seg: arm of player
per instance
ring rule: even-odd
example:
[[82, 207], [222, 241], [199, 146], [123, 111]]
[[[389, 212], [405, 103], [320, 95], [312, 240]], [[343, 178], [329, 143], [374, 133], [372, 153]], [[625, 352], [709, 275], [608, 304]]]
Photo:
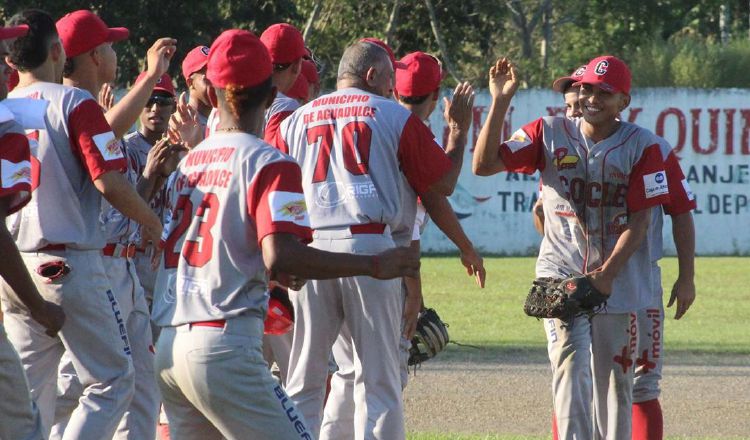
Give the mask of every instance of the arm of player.
[[544, 236], [544, 225], [545, 219], [542, 198], [536, 200], [536, 202], [532, 210], [532, 215], [534, 226], [537, 231], [540, 235]]
[[9, 197], [0, 198], [0, 252], [3, 256], [3, 262], [0, 266], [0, 274], [22, 303], [27, 307], [32, 318], [40, 324], [45, 327], [47, 336], [54, 337], [64, 324], [65, 315], [61, 307], [42, 298], [32, 280], [24, 264], [20, 254], [6, 226], [5, 220], [10, 206]]
[[132, 219], [142, 225], [142, 236], [144, 244], [150, 242], [157, 243], [159, 242], [162, 230], [162, 226], [158, 217], [150, 208], [129, 183], [124, 176], [117, 171], [109, 171], [95, 178], [93, 183], [97, 189], [110, 204], [124, 215]]
[[492, 99], [487, 118], [477, 138], [473, 157], [472, 168], [475, 175], [484, 176], [492, 175], [507, 169], [501, 158], [499, 149], [501, 144], [503, 122], [513, 96], [519, 86], [518, 74], [515, 66], [504, 58], [497, 61], [489, 70], [489, 86]]
[[444, 118], [450, 130], [445, 152], [451, 162], [451, 168], [435, 185], [435, 189], [446, 195], [451, 195], [455, 188], [462, 168], [465, 148], [473, 114], [474, 90], [468, 82], [457, 84], [451, 101], [444, 97]]
[[146, 164], [141, 178], [137, 184], [136, 189], [139, 195], [146, 201], [150, 201], [161, 188], [169, 176], [176, 168], [180, 158], [180, 154], [188, 149], [179, 144], [171, 144], [168, 139], [160, 139], [149, 151]]
[[638, 248], [646, 237], [651, 217], [651, 208], [647, 208], [629, 214], [628, 222], [625, 230], [619, 237], [611, 254], [600, 268], [595, 271], [588, 274], [593, 284], [598, 290], [607, 295], [611, 294], [613, 281], [619, 272], [624, 266], [627, 261]]
[[482, 257], [476, 252], [470, 239], [467, 237], [446, 197], [439, 194], [433, 191], [427, 191], [421, 195], [422, 202], [427, 212], [435, 223], [441, 230], [459, 249], [461, 262], [466, 269], [468, 274], [475, 276], [478, 287], [484, 288], [486, 273], [483, 263]]
[[[403, 315], [404, 326], [403, 331], [403, 335], [406, 339], [411, 340], [415, 334], [419, 314], [423, 307], [423, 298], [421, 280], [421, 272], [418, 270], [415, 277], [406, 276], [403, 278], [406, 289], [406, 298]], [[419, 255], [420, 253], [420, 240], [412, 240], [410, 248]]]
[[678, 260], [678, 278], [673, 286], [670, 298], [667, 306], [670, 307], [677, 301], [677, 309], [675, 315], [675, 319], [680, 319], [687, 311], [695, 300], [696, 295], [694, 279], [695, 237], [695, 231], [693, 219], [691, 211], [672, 217], [672, 224], [673, 236], [676, 248]]
[[406, 276], [415, 276], [419, 268], [419, 257], [412, 249], [404, 247], [393, 248], [376, 255], [356, 255], [323, 251], [301, 244], [299, 237], [291, 233], [272, 233], [264, 237], [261, 242], [263, 260], [266, 268], [272, 272], [286, 273], [305, 279], [326, 279], [364, 275], [380, 279], [388, 279]]
[[105, 113], [105, 117], [117, 139], [121, 139], [138, 119], [150, 97], [157, 82], [168, 69], [170, 61], [176, 50], [176, 40], [171, 38], [160, 38], [152, 45], [147, 54], [148, 72], [145, 79], [134, 85], [122, 99]]

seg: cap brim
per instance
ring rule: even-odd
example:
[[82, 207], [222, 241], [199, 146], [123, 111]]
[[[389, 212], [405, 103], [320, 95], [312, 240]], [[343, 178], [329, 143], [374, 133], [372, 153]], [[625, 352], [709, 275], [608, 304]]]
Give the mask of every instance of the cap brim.
[[109, 31], [107, 39], [108, 42], [116, 42], [127, 39], [129, 36], [129, 29], [122, 27], [116, 28], [109, 28]]
[[22, 24], [24, 25], [20, 25], [12, 27], [0, 27], [0, 40], [20, 37], [25, 35], [28, 33], [29, 29], [28, 25]]
[[555, 92], [562, 93], [569, 87], [576, 84], [574, 79], [570, 77], [560, 77], [555, 80], [552, 85], [552, 88]]
[[393, 63], [394, 69], [407, 69], [407, 65], [399, 61], [394, 61]]
[[629, 93], [623, 91], [618, 89], [603, 81], [581, 80], [573, 83], [572, 86], [581, 86], [585, 84], [593, 85], [602, 89], [610, 93], [623, 93], [629, 95]]

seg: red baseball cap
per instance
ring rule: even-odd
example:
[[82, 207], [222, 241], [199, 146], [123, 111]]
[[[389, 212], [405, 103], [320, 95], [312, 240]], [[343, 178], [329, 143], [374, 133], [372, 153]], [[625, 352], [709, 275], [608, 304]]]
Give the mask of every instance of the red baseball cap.
[[229, 85], [235, 85], [241, 87], [249, 87], [256, 86], [267, 80], [272, 74], [273, 68], [270, 55], [266, 47], [259, 38], [251, 32], [237, 29], [232, 29], [224, 32], [213, 42], [209, 52], [206, 76], [215, 87], [225, 88]]
[[629, 95], [631, 87], [631, 73], [627, 65], [621, 60], [613, 56], [602, 56], [592, 59], [588, 64], [582, 78], [574, 84], [589, 84], [597, 86], [608, 92], [621, 92]]
[[320, 82], [319, 74], [316, 67], [315, 63], [309, 60], [305, 59], [302, 64], [301, 76], [304, 76], [308, 83], [309, 84], [319, 84]]
[[308, 101], [309, 97], [309, 83], [304, 75], [298, 75], [296, 80], [290, 89], [285, 92], [286, 95], [292, 98], [301, 100]]
[[[158, 79], [156, 84], [153, 89], [153, 91], [161, 91], [169, 94], [174, 97], [176, 94], [175, 89], [173, 85], [171, 77], [166, 73]], [[148, 73], [144, 71], [139, 74], [135, 81], [135, 85], [136, 84], [142, 81]]]
[[106, 42], [116, 42], [126, 39], [129, 35], [129, 30], [123, 27], [110, 28], [104, 23], [100, 17], [88, 10], [80, 10], [67, 14], [57, 21], [56, 26], [59, 35], [62, 41], [67, 57], [71, 58], [89, 51]]
[[396, 72], [396, 90], [400, 96], [416, 97], [428, 95], [438, 89], [443, 78], [443, 73], [439, 61], [433, 56], [423, 52], [414, 52], [407, 55], [399, 61], [405, 65], [405, 69], [398, 69]]
[[587, 68], [587, 65], [582, 65], [572, 72], [570, 76], [566, 76], [558, 78], [553, 82], [552, 87], [553, 90], [559, 93], [563, 93], [566, 89], [575, 83], [581, 80]]
[[301, 32], [295, 27], [289, 24], [283, 23], [279, 23], [271, 26], [262, 33], [260, 39], [268, 50], [273, 64], [288, 64], [308, 55]]
[[367, 37], [369, 38], [364, 38], [359, 41], [362, 42], [367, 42], [375, 44], [385, 49], [386, 50], [393, 65], [394, 70], [399, 69], [404, 69], [407, 67], [403, 63], [396, 60], [393, 50], [383, 41], [379, 39], [371, 37]]
[[28, 33], [29, 27], [30, 26], [23, 24], [11, 27], [0, 27], [0, 40], [2, 40], [24, 36]]
[[199, 71], [205, 67], [207, 63], [210, 48], [207, 46], [198, 46], [189, 51], [182, 62], [182, 74], [186, 81], [194, 73]]

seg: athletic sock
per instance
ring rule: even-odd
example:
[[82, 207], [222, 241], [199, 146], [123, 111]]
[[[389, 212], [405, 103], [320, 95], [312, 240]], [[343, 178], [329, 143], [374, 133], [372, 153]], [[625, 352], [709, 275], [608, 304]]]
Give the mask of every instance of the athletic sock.
[[559, 440], [559, 435], [558, 430], [555, 413], [553, 411], [552, 416], [552, 440]]
[[634, 403], [632, 407], [632, 440], [663, 440], [663, 415], [658, 398], [644, 402]]

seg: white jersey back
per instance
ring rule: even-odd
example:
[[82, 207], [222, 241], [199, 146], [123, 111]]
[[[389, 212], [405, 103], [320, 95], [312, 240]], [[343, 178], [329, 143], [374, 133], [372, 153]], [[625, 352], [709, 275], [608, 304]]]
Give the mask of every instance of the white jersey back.
[[357, 224], [380, 223], [395, 227], [402, 222], [404, 198], [408, 190], [405, 183], [419, 195], [442, 177], [450, 167], [450, 162], [430, 131], [417, 117], [394, 101], [354, 88], [348, 88], [317, 98], [300, 108], [282, 122], [274, 145], [296, 159], [302, 168], [305, 196], [313, 229], [339, 228]]
[[126, 165], [120, 142], [116, 140], [98, 104], [88, 92], [75, 88], [51, 83], [37, 82], [23, 88], [17, 88], [8, 96], [43, 100], [47, 103], [43, 129], [27, 131], [28, 136], [36, 141], [37, 148], [31, 151], [41, 165], [39, 186], [35, 188], [33, 199], [19, 214], [10, 227], [20, 251], [31, 252], [52, 244], [62, 244], [75, 249], [101, 249], [105, 243], [105, 237], [99, 221], [102, 197], [92, 182], [108, 171], [125, 169]]
[[248, 313], [264, 318], [267, 305], [265, 269], [259, 246], [265, 236], [275, 233], [292, 233], [307, 242], [312, 238], [301, 185], [299, 166], [290, 158], [250, 134], [217, 132], [190, 151], [170, 178], [171, 214], [165, 226], [162, 243], [164, 248], [155, 290], [153, 318], [159, 326], [174, 326], [186, 323], [229, 318]]
[[29, 144], [22, 127], [16, 122], [13, 113], [0, 102], [0, 198], [6, 198], [10, 200], [9, 207], [9, 213], [15, 213], [29, 202], [31, 196], [32, 180], [32, 169]]

